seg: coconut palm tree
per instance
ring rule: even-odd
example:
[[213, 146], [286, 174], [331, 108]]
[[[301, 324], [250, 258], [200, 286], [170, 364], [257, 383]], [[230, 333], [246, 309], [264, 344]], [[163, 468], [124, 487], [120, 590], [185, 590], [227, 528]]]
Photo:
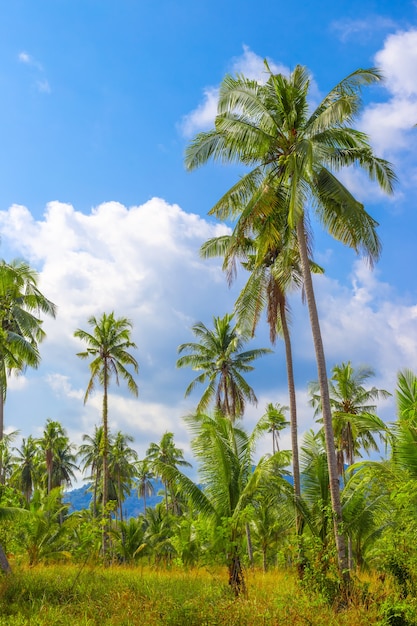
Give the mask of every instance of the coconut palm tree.
[[75, 445], [69, 442], [68, 437], [67, 440], [63, 442], [62, 446], [57, 448], [55, 456], [54, 455], [52, 474], [52, 483], [53, 487], [69, 487], [72, 485], [72, 481], [76, 479], [76, 473], [79, 469], [76, 463]]
[[232, 325], [233, 315], [227, 313], [223, 318], [213, 317], [213, 330], [208, 329], [201, 321], [192, 326], [192, 330], [198, 341], [181, 344], [178, 348], [178, 353], [188, 353], [179, 358], [176, 364], [178, 368], [191, 366], [194, 370], [202, 372], [188, 385], [185, 393], [186, 397], [191, 393], [197, 384], [203, 384], [208, 381], [208, 385], [204, 391], [196, 410], [200, 412], [207, 409], [211, 401], [215, 398], [215, 408], [221, 411], [233, 421], [244, 414], [245, 405], [247, 401], [256, 404], [257, 399], [253, 390], [242, 375], [255, 369], [249, 364], [258, 358], [272, 351], [264, 348], [241, 352], [246, 338], [240, 331], [238, 327]]
[[[356, 457], [361, 456], [361, 451], [378, 450], [378, 446], [373, 434], [378, 434], [382, 439], [387, 432], [386, 424], [376, 415], [376, 409], [375, 400], [388, 398], [391, 394], [385, 390], [374, 387], [368, 389], [364, 386], [369, 379], [375, 375], [373, 368], [362, 366], [355, 368], [349, 362], [333, 366], [331, 377], [329, 381], [329, 393], [333, 419], [333, 426], [339, 475], [344, 476], [346, 466], [352, 465]], [[311, 403], [316, 410], [316, 415], [321, 413], [321, 402], [318, 382], [310, 383]]]
[[10, 478], [13, 472], [14, 468], [14, 460], [11, 448], [11, 444], [16, 437], [19, 433], [19, 431], [13, 431], [3, 435], [3, 437], [0, 441], [0, 484], [4, 485]]
[[398, 420], [393, 424], [391, 441], [392, 449], [392, 460], [395, 470], [404, 470], [414, 478], [417, 477], [417, 377], [410, 369], [404, 369], [398, 373], [397, 386], [396, 390], [397, 412]]
[[[267, 321], [269, 326], [271, 343], [275, 346], [277, 334], [283, 336], [285, 348], [290, 414], [294, 491], [296, 499], [300, 497], [301, 491], [298, 452], [298, 433], [296, 399], [291, 341], [289, 327], [289, 307], [287, 295], [292, 289], [302, 287], [302, 280], [298, 249], [294, 230], [289, 228], [285, 213], [281, 211], [277, 216], [273, 215], [258, 221], [256, 228], [256, 235], [249, 237], [241, 233], [238, 222], [232, 235], [224, 235], [209, 240], [202, 245], [200, 255], [206, 259], [221, 255], [224, 259], [223, 266], [230, 284], [236, 275], [236, 260], [251, 274], [235, 303], [235, 311], [239, 326], [246, 328], [253, 337], [262, 312], [266, 309]], [[310, 261], [311, 270], [316, 273], [322, 273], [322, 268]]]
[[291, 489], [290, 485], [283, 477], [291, 455], [286, 451], [278, 452], [274, 455], [263, 457], [255, 467], [254, 456], [257, 439], [262, 433], [262, 429], [256, 428], [250, 436], [219, 411], [212, 416], [201, 414], [191, 415], [185, 418], [192, 437], [191, 445], [194, 455], [199, 463], [199, 476], [204, 489], [202, 489], [177, 469], [171, 466], [166, 474], [176, 480], [184, 494], [190, 499], [194, 507], [206, 518], [212, 521], [215, 528], [223, 528], [226, 535], [227, 561], [230, 585], [236, 595], [246, 590], [241, 560], [241, 547], [246, 528], [246, 510], [258, 493], [263, 489], [278, 490], [289, 493]]
[[401, 422], [409, 424], [413, 426], [417, 426], [417, 377], [410, 369], [404, 369], [398, 373], [397, 387], [396, 391], [397, 409], [398, 418]]
[[46, 468], [47, 478], [47, 493], [50, 493], [53, 488], [59, 486], [55, 484], [53, 480], [54, 468], [59, 451], [63, 450], [70, 444], [65, 430], [60, 422], [52, 420], [48, 418], [45, 425], [43, 436], [37, 441], [43, 454]]
[[[103, 313], [99, 319], [93, 316], [87, 321], [92, 328], [91, 333], [78, 328], [73, 335], [86, 343], [88, 349], [76, 355], [83, 359], [93, 358], [89, 365], [91, 375], [84, 398], [84, 404], [93, 392], [97, 381], [103, 388], [103, 405], [102, 412], [103, 426], [102, 449], [103, 493], [103, 515], [106, 515], [109, 478], [108, 458], [109, 450], [108, 415], [108, 391], [110, 383], [113, 377], [118, 386], [120, 377], [126, 381], [129, 390], [133, 395], [138, 396], [138, 387], [132, 375], [125, 366], [133, 366], [134, 372], [138, 372], [138, 363], [128, 350], [137, 347], [131, 339], [131, 332], [132, 324], [126, 317], [116, 318], [113, 312], [109, 314]], [[103, 554], [106, 555], [107, 530], [104, 526], [103, 533]]]
[[27, 439], [23, 438], [20, 449], [14, 449], [17, 454], [15, 458], [16, 465], [13, 475], [13, 480], [14, 482], [22, 492], [27, 503], [29, 503], [32, 495], [37, 475], [37, 466], [38, 444], [30, 434]]
[[137, 463], [136, 468], [137, 468], [138, 490], [138, 494], [139, 498], [143, 498], [144, 502], [144, 515], [146, 515], [146, 500], [147, 496], [151, 496], [154, 494], [155, 490], [152, 480], [155, 476], [155, 475], [151, 468], [149, 459], [145, 458]]
[[273, 454], [279, 450], [279, 435], [280, 431], [285, 429], [290, 423], [286, 419], [285, 412], [289, 410], [287, 406], [283, 406], [278, 403], [268, 403], [265, 412], [258, 423], [258, 427], [260, 427], [272, 434]]
[[93, 435], [84, 434], [82, 438], [84, 443], [79, 446], [78, 453], [82, 464], [81, 468], [84, 473], [88, 468], [91, 474], [84, 479], [93, 481], [93, 492], [92, 505], [93, 517], [97, 517], [97, 495], [99, 484], [102, 479], [102, 450], [103, 426], [95, 426]]
[[135, 440], [132, 436], [118, 431], [114, 437], [109, 450], [109, 473], [114, 483], [116, 488], [120, 521], [123, 522], [123, 503], [127, 494], [129, 494], [137, 475], [136, 462], [138, 458], [137, 452], [128, 445]]
[[174, 490], [175, 482], [169, 478], [169, 468], [188, 467], [192, 465], [184, 459], [183, 451], [176, 446], [174, 440], [174, 434], [171, 432], [166, 432], [162, 437], [159, 444], [151, 443], [146, 453], [146, 460], [150, 465], [155, 475], [162, 479], [164, 486], [164, 490], [166, 513], [169, 510], [168, 495], [170, 495], [174, 514], [177, 513], [176, 499]]
[[20, 260], [14, 260], [8, 263], [1, 259], [0, 264], [0, 439], [2, 439], [4, 430], [4, 403], [6, 399], [8, 375], [12, 372], [18, 374], [24, 371], [27, 366], [37, 368], [40, 362], [40, 357], [38, 345], [45, 337], [45, 333], [42, 327], [42, 321], [39, 316], [43, 313], [55, 317], [56, 309], [55, 305], [44, 296], [37, 287], [38, 275], [28, 264]]
[[306, 233], [310, 217], [307, 209], [312, 208], [319, 221], [332, 236], [366, 256], [372, 264], [380, 255], [380, 245], [376, 232], [376, 222], [335, 175], [344, 166], [359, 166], [388, 193], [392, 192], [395, 176], [389, 162], [375, 157], [366, 135], [350, 126], [360, 109], [362, 87], [379, 81], [382, 75], [376, 70], [358, 70], [344, 79], [329, 92], [314, 111], [310, 112], [308, 104], [310, 77], [306, 68], [298, 65], [289, 76], [273, 74], [266, 63], [267, 80], [264, 84], [240, 76], [226, 76], [221, 84], [214, 130], [197, 134], [186, 151], [186, 166], [189, 170], [197, 168], [211, 159], [223, 162], [240, 162], [249, 168], [236, 184], [217, 202], [210, 212], [221, 219], [238, 218], [240, 234], [251, 234], [259, 221], [284, 211], [290, 227], [296, 231], [303, 281], [312, 329], [322, 404], [323, 419], [329, 468], [335, 534], [340, 572], [347, 572], [345, 543], [341, 528], [342, 514], [337, 466], [324, 350], [310, 268]]

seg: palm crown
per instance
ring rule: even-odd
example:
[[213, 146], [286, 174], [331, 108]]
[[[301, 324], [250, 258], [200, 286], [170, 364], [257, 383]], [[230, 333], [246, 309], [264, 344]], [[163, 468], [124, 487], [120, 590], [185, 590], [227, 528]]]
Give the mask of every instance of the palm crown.
[[204, 411], [215, 396], [215, 407], [233, 420], [243, 414], [246, 400], [255, 404], [257, 400], [253, 390], [242, 375], [253, 370], [252, 361], [271, 351], [267, 349], [255, 349], [247, 351], [242, 351], [245, 339], [236, 326], [232, 325], [233, 316], [227, 313], [223, 318], [213, 317], [214, 329], [210, 330], [200, 321], [192, 327], [192, 331], [199, 341], [181, 344], [178, 348], [178, 353], [189, 352], [177, 360], [177, 367], [191, 366], [195, 370], [202, 372], [187, 387], [185, 395], [189, 395], [197, 384], [209, 382], [197, 406], [197, 412]]

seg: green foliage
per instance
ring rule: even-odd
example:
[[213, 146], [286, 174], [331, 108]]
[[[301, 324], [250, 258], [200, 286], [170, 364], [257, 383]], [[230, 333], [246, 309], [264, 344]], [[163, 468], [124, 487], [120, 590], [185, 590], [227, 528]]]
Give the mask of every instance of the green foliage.
[[198, 341], [181, 344], [178, 348], [178, 354], [186, 353], [177, 360], [177, 367], [191, 367], [196, 371], [201, 372], [187, 387], [185, 396], [189, 396], [197, 384], [208, 383], [196, 408], [197, 413], [206, 411], [214, 398], [215, 409], [220, 411], [233, 421], [243, 415], [245, 408], [246, 402], [256, 404], [257, 399], [253, 389], [242, 375], [253, 370], [252, 361], [272, 351], [268, 349], [254, 349], [247, 351], [241, 351], [248, 337], [243, 334], [238, 326], [232, 324], [234, 315], [226, 314], [223, 318], [213, 317], [213, 330], [206, 327], [201, 321], [192, 327], [192, 331]]
[[380, 626], [417, 626], [417, 607], [416, 602], [411, 603], [403, 600], [388, 599], [381, 605], [380, 612], [382, 619], [380, 623], [379, 621]]

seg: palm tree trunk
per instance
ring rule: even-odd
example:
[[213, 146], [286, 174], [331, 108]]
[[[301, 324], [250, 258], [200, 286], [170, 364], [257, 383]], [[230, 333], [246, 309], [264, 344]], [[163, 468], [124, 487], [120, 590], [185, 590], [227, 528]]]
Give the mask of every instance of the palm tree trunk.
[[[3, 439], [4, 433], [4, 397], [3, 388], [0, 384], [0, 441], [4, 440]], [[2, 473], [2, 463], [0, 458], [0, 476]]]
[[248, 559], [251, 566], [253, 563], [253, 549], [251, 535], [250, 526], [248, 522], [246, 522], [245, 527], [247, 542], [247, 547]]
[[123, 510], [122, 505], [123, 507], [122, 493], [120, 471], [118, 473], [118, 491], [119, 507], [119, 511], [120, 521], [122, 524], [123, 520]]
[[264, 545], [262, 547], [262, 558], [263, 572], [266, 573], [267, 571], [267, 547], [268, 546]]
[[285, 348], [288, 386], [290, 410], [290, 421], [293, 471], [294, 487], [294, 491], [296, 503], [296, 531], [299, 535], [301, 525], [300, 518], [297, 508], [297, 504], [300, 499], [301, 493], [301, 487], [299, 463], [298, 444], [298, 432], [297, 417], [296, 398], [294, 377], [293, 364], [291, 341], [287, 321], [284, 297], [280, 302], [280, 316]]
[[334, 522], [334, 532], [338, 558], [339, 569], [345, 582], [349, 582], [349, 575], [345, 539], [341, 529], [342, 521], [342, 510], [340, 496], [340, 488], [331, 411], [325, 357], [310, 268], [308, 254], [304, 224], [304, 220], [302, 217], [297, 224], [297, 234], [304, 285], [308, 307], [315, 350], [321, 399], [323, 422], [325, 437], [332, 507]]
[[103, 558], [106, 558], [108, 543], [108, 516], [107, 512], [108, 492], [109, 475], [108, 466], [108, 446], [109, 448], [108, 439], [108, 380], [107, 363], [104, 363], [104, 375], [103, 386], [104, 390], [103, 401], [103, 440], [102, 444], [103, 448], [102, 452], [103, 460], [102, 468], [103, 472], [103, 490], [102, 499], [103, 513], [102, 511], [103, 519], [102, 550]]
[[11, 568], [6, 555], [4, 551], [2, 546], [0, 544], [0, 569], [6, 574], [10, 574], [11, 572]]
[[48, 495], [51, 492], [52, 488], [52, 481], [53, 459], [53, 453], [52, 449], [48, 448], [46, 451], [46, 457], [47, 479], [47, 491]]
[[3, 387], [4, 386], [0, 385], [0, 442], [3, 438], [4, 434], [4, 392]]
[[97, 517], [97, 494], [99, 476], [97, 468], [96, 473], [94, 479], [93, 503], [93, 518]]

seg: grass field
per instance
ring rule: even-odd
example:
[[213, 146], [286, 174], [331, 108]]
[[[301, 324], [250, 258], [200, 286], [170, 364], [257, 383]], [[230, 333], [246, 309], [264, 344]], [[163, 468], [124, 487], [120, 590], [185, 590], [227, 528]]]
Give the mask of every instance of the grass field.
[[191, 570], [114, 567], [106, 569], [81, 568], [71, 565], [55, 565], [26, 569], [16, 569], [12, 575], [0, 580], [0, 626], [40, 625], [57, 626], [103, 626], [113, 624], [121, 626], [147, 626], [159, 624], [174, 626], [258, 626], [269, 625], [290, 626], [294, 624], [313, 626], [355, 626], [380, 624], [380, 605], [386, 596], [378, 593], [376, 582], [370, 581], [370, 595], [368, 601], [352, 601], [347, 608], [336, 610], [325, 603], [323, 599], [308, 595], [292, 573], [272, 571], [266, 574], [259, 571], [247, 571], [247, 597], [234, 598], [228, 589], [225, 570], [195, 568]]

